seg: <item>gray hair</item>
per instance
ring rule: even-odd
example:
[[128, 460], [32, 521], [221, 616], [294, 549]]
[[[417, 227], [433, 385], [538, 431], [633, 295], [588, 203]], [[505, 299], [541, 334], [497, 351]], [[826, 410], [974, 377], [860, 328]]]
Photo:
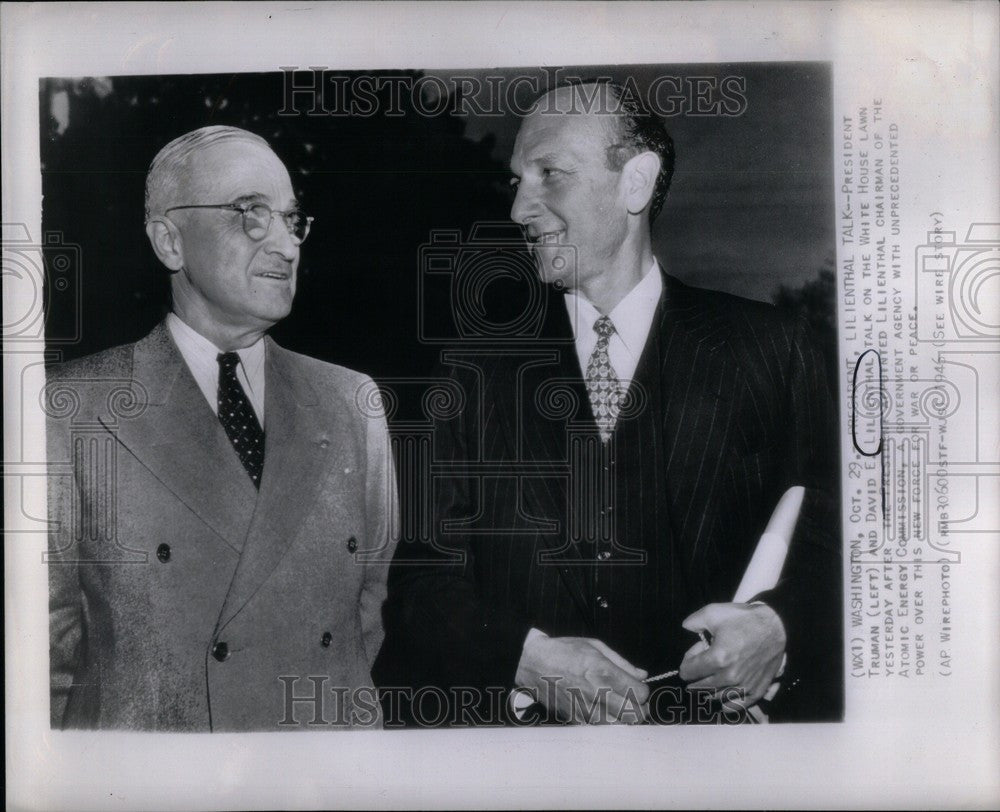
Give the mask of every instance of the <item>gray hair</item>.
[[182, 182], [187, 165], [192, 155], [216, 143], [234, 140], [247, 141], [271, 148], [267, 141], [252, 132], [233, 126], [213, 125], [197, 129], [175, 138], [160, 150], [151, 163], [146, 177], [145, 198], [145, 216], [147, 221], [154, 215], [160, 214], [172, 204]]

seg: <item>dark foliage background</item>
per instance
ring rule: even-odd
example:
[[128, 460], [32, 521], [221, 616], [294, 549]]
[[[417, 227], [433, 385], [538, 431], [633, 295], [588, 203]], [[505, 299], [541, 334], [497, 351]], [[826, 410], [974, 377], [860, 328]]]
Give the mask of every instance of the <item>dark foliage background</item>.
[[[240, 126], [265, 136], [289, 168], [304, 206], [317, 220], [301, 257], [299, 292], [292, 315], [272, 332], [282, 345], [380, 377], [425, 375], [437, 359], [440, 347], [418, 341], [418, 314], [437, 333], [448, 331], [447, 299], [419, 302], [420, 250], [435, 229], [456, 229], [467, 235], [474, 222], [507, 220], [511, 200], [506, 165], [517, 117], [421, 116], [403, 98], [404, 116], [283, 115], [285, 75], [257, 74], [51, 79], [41, 81], [43, 231], [80, 248], [76, 279], [68, 291], [47, 290], [47, 335], [56, 357], [68, 359], [142, 337], [169, 308], [169, 282], [148, 245], [142, 225], [145, 171], [158, 149], [175, 136], [212, 122]], [[637, 67], [612, 69], [619, 78], [626, 73], [646, 82], [659, 71], [720, 75], [741, 71], [747, 78], [748, 111], [738, 118], [677, 116], [667, 122], [679, 149], [674, 188], [653, 232], [656, 249], [669, 271], [692, 283], [774, 301], [781, 308], [808, 316], [828, 353], [832, 383], [836, 368], [832, 159], [829, 66], [791, 63], [770, 65]], [[490, 292], [499, 300], [510, 292], [500, 284]], [[609, 70], [580, 69], [579, 75], [607, 74]], [[74, 333], [79, 323], [78, 341], [58, 340]]]

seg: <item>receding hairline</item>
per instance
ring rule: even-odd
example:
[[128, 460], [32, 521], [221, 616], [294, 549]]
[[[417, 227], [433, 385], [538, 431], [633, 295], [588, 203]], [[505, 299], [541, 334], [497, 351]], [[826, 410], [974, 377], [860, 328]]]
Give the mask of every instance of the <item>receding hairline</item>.
[[[596, 81], [563, 85], [553, 88], [539, 96], [532, 104], [523, 119], [551, 116], [563, 119], [584, 119], [597, 122], [601, 124], [608, 139], [608, 146], [612, 146], [624, 133], [624, 115], [617, 109], [596, 110], [590, 109], [595, 103], [600, 105], [598, 94], [614, 92], [614, 89], [603, 82]], [[568, 95], [570, 99], [582, 101], [582, 106], [579, 110], [575, 104], [568, 110], [562, 109], [557, 101], [551, 106], [555, 109], [547, 109], [544, 105], [544, 101], [552, 97], [565, 99]], [[611, 100], [612, 104], [618, 104], [618, 97], [614, 96]], [[589, 97], [583, 95], [584, 91], [593, 95]]]
[[266, 140], [257, 134], [241, 128], [219, 125], [209, 125], [189, 132], [177, 137], [160, 149], [152, 161], [147, 173], [145, 194], [146, 218], [161, 214], [172, 203], [177, 203], [173, 199], [190, 179], [192, 166], [197, 160], [215, 147], [238, 143], [243, 143], [259, 147], [271, 155], [284, 167], [283, 163]]
[[[612, 119], [604, 125], [606, 166], [613, 171], [619, 171], [628, 159], [644, 152], [651, 152], [659, 157], [660, 164], [650, 205], [650, 221], [656, 218], [662, 209], [674, 172], [674, 150], [673, 141], [661, 118], [655, 116], [642, 99], [634, 96], [627, 86], [606, 79], [589, 79], [566, 83], [550, 89], [537, 98], [525, 116], [525, 121], [547, 115], [569, 119], [585, 115], [589, 118], [605, 116]], [[562, 110], [567, 98], [570, 99], [569, 110]], [[577, 109], [577, 100], [583, 101], [583, 109]], [[518, 143], [523, 135], [523, 128], [518, 134]], [[595, 110], [593, 105], [596, 101], [601, 105]]]

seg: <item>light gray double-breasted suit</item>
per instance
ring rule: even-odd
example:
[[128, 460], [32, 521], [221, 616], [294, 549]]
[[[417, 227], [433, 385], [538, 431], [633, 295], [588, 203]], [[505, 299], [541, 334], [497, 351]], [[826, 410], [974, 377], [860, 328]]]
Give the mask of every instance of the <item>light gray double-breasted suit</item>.
[[[265, 462], [259, 494], [162, 322], [144, 339], [54, 368], [46, 389], [50, 475], [50, 598], [51, 718], [54, 727], [208, 730], [318, 729], [308, 721], [377, 726], [381, 721], [369, 670], [383, 639], [381, 614], [387, 564], [393, 553], [396, 493], [385, 420], [374, 385], [366, 376], [285, 350], [266, 337]], [[321, 703], [288, 701], [291, 696], [318, 696]]]

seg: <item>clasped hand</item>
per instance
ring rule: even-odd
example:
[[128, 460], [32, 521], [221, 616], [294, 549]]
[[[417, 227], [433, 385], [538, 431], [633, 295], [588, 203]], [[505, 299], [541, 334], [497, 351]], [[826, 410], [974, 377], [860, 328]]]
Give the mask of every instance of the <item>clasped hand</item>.
[[782, 622], [774, 610], [764, 604], [717, 603], [706, 606], [686, 618], [682, 626], [691, 631], [707, 631], [713, 636], [710, 647], [699, 641], [687, 651], [680, 667], [680, 676], [692, 689], [713, 688], [726, 707], [749, 707], [761, 699], [778, 673], [785, 652], [786, 636]]
[[649, 695], [649, 688], [642, 681], [647, 675], [646, 671], [635, 667], [599, 640], [579, 637], [555, 637], [534, 633], [526, 640], [515, 679], [518, 685], [531, 691], [538, 700], [561, 719], [583, 724], [641, 723], [644, 719], [644, 707]]
[[[642, 723], [646, 717], [650, 688], [642, 682], [648, 675], [646, 671], [634, 666], [598, 639], [577, 637], [552, 637], [533, 631], [526, 639], [515, 679], [518, 686], [529, 690], [535, 698], [561, 719], [583, 724]], [[699, 641], [688, 650], [680, 666], [680, 677], [694, 689], [715, 689], [715, 695], [727, 707], [749, 707], [761, 699], [778, 673], [784, 655], [786, 636], [782, 621], [771, 608], [763, 604], [718, 603], [707, 605], [684, 620], [683, 627], [691, 631], [708, 631], [712, 636], [711, 646]]]

